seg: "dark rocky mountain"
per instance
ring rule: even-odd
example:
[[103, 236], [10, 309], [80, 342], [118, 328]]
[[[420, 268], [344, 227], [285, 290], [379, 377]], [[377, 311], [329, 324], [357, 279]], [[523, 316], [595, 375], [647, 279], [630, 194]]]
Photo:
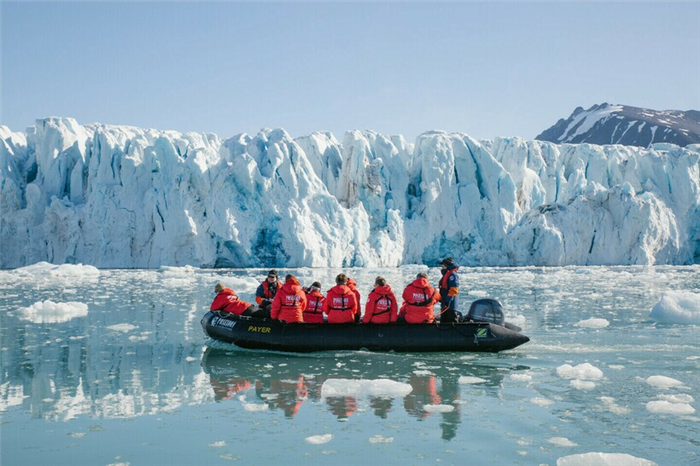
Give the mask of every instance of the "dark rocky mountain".
[[683, 146], [690, 144], [700, 143], [700, 112], [695, 110], [682, 111], [674, 110], [659, 111], [622, 105], [613, 105], [604, 103], [585, 110], [581, 107], [576, 108], [568, 119], [560, 119], [555, 125], [538, 135], [535, 139], [560, 143], [618, 144], [647, 147], [654, 143], [665, 142]]

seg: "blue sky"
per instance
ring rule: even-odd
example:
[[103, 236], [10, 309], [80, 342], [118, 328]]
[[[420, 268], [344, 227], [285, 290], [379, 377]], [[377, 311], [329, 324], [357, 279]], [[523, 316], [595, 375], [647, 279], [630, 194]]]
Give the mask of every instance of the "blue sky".
[[179, 130], [213, 132], [224, 138], [242, 132], [255, 133], [262, 127], [283, 127], [294, 137], [320, 130], [333, 131], [340, 139], [346, 129], [372, 129], [384, 134], [403, 134], [411, 141], [423, 131], [434, 129], [464, 132], [478, 138], [515, 135], [531, 139], [579, 106], [587, 107], [604, 101], [656, 109], [700, 109], [700, 3], [380, 3], [139, 3], [30, 3], [0, 2], [0, 122], [18, 132], [44, 116], [71, 116], [83, 124], [95, 122]]

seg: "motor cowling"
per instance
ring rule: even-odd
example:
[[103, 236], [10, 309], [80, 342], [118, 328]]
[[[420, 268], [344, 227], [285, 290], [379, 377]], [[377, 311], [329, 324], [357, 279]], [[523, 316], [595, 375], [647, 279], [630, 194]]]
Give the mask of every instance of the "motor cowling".
[[498, 300], [489, 298], [475, 300], [471, 305], [468, 313], [466, 319], [468, 321], [493, 323], [501, 326], [505, 326], [505, 319], [503, 307]]

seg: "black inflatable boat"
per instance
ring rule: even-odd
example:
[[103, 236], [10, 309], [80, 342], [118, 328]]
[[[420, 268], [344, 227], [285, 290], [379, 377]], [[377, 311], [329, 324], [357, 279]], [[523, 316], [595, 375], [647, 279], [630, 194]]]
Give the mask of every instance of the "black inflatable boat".
[[528, 337], [519, 333], [520, 328], [505, 323], [501, 306], [497, 301], [484, 299], [474, 302], [465, 321], [456, 323], [408, 324], [287, 324], [274, 320], [253, 318], [216, 311], [210, 311], [203, 317], [201, 324], [206, 334], [213, 339], [234, 344], [242, 348], [271, 350], [302, 353], [331, 350], [356, 350], [410, 352], [435, 352], [450, 351], [495, 352], [514, 348], [529, 341]]

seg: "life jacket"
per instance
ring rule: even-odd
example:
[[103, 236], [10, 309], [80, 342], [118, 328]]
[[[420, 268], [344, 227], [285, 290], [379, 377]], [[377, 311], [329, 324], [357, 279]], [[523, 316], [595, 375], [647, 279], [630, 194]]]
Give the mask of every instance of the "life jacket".
[[283, 320], [288, 323], [299, 323], [304, 322], [303, 317], [303, 310], [306, 306], [306, 297], [297, 279], [291, 278], [278, 290], [271, 306], [271, 318]]
[[355, 294], [347, 285], [338, 285], [328, 290], [326, 298], [323, 304], [323, 310], [328, 316], [328, 323], [345, 323], [354, 322], [358, 307]]
[[372, 323], [381, 324], [393, 322], [397, 320], [398, 313], [397, 302], [396, 298], [390, 286], [386, 285], [376, 287], [370, 292], [365, 309], [365, 313], [363, 319], [363, 323]]
[[439, 301], [440, 297], [439, 293], [431, 286], [426, 278], [418, 278], [406, 287], [402, 295], [404, 302], [401, 308], [401, 315], [404, 316], [408, 323], [429, 323], [434, 321], [434, 304]]
[[303, 316], [305, 323], [324, 323], [323, 314], [323, 304], [325, 299], [322, 293], [319, 290], [315, 289], [312, 291], [306, 292], [307, 302], [306, 308], [304, 309]]
[[448, 286], [450, 276], [454, 273], [460, 268], [456, 267], [451, 269], [446, 270], [439, 283], [439, 287], [441, 290], [447, 290], [451, 287]]
[[271, 286], [267, 279], [259, 285], [256, 291], [256, 301], [258, 305], [263, 305], [263, 301], [272, 301], [280, 287], [278, 280]]
[[216, 310], [235, 314], [236, 315], [241, 315], [251, 304], [241, 300], [240, 299], [231, 288], [225, 288], [217, 294], [210, 307], [210, 310], [214, 311]]

